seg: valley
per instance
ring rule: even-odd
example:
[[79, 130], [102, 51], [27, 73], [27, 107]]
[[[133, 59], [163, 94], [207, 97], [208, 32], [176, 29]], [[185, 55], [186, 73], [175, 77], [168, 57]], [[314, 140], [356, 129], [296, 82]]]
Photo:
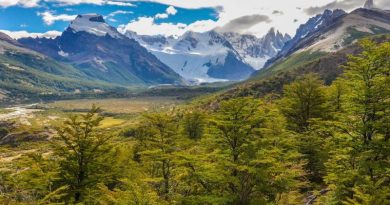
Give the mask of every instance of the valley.
[[193, 3], [173, 1], [108, 1], [39, 0], [0, 2], [0, 16], [7, 14], [11, 25], [0, 22], [0, 204], [10, 205], [51, 204], [66, 205], [263, 205], [390, 205], [390, 74], [390, 5], [384, 1], [353, 2], [349, 1], [299, 2], [276, 0], [272, 2], [244, 0], [238, 5], [222, 0]]

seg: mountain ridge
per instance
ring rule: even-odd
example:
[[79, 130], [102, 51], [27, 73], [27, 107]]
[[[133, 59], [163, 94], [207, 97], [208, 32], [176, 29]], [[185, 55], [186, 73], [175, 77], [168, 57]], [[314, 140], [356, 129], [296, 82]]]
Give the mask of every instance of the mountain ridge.
[[209, 82], [229, 80], [237, 81], [244, 80], [250, 76], [254, 71], [262, 68], [266, 60], [275, 55], [290, 38], [287, 34], [283, 35], [272, 28], [262, 39], [249, 34], [227, 33], [221, 33], [215, 30], [200, 33], [189, 31], [178, 37], [167, 37], [159, 35], [153, 36], [143, 35], [139, 35], [131, 31], [126, 32], [126, 37], [134, 39], [156, 56], [163, 62], [175, 70], [175, 71], [188, 80], [194, 80], [200, 82]]
[[[289, 42], [286, 45], [278, 55], [267, 62], [265, 68], [269, 67], [276, 62], [284, 59], [294, 53], [305, 50], [311, 50], [311, 52], [317, 51], [334, 52], [362, 37], [376, 34], [387, 33], [390, 31], [390, 12], [385, 10], [360, 8], [348, 13], [338, 9], [332, 11], [327, 9], [324, 13], [311, 18], [304, 24], [299, 27], [293, 39]], [[306, 32], [307, 28], [311, 28], [310, 32]], [[322, 24], [317, 24], [321, 20]]]
[[180, 84], [184, 83], [181, 77], [151, 54], [144, 48], [135, 41], [127, 38], [106, 23], [101, 15], [95, 14], [78, 15], [78, 16], [61, 35], [54, 39], [26, 38], [19, 39], [18, 42], [31, 49], [52, 57], [60, 61], [72, 64], [83, 72], [90, 76], [106, 82], [125, 85], [144, 84]]

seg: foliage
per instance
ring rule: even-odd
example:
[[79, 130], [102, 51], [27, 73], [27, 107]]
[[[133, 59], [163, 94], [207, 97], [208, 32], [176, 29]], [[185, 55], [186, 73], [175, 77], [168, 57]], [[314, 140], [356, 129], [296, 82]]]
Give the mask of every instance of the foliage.
[[326, 179], [327, 182], [332, 189], [332, 200], [339, 205], [341, 201], [347, 204], [386, 204], [390, 201], [388, 188], [390, 180], [389, 169], [390, 165], [389, 126], [390, 90], [389, 86], [390, 80], [389, 74], [390, 70], [390, 43], [386, 42], [379, 45], [367, 40], [363, 40], [360, 44], [364, 50], [362, 54], [355, 56], [350, 56], [350, 61], [346, 67], [346, 71], [341, 81], [346, 86], [347, 92], [342, 98], [342, 106], [345, 112], [340, 112], [341, 119], [339, 125], [341, 130], [336, 138], [332, 143], [331, 159], [327, 162], [328, 172]]
[[[303, 75], [284, 87], [281, 95], [272, 94], [262, 98], [236, 97], [227, 98], [213, 105], [213, 109], [203, 110], [196, 106], [188, 106], [157, 112], [144, 112], [142, 116], [127, 118], [128, 122], [122, 123], [126, 130], [118, 133], [111, 117], [104, 121], [97, 108], [93, 107], [88, 113], [71, 116], [58, 127], [56, 136], [48, 141], [55, 146], [48, 146], [42, 141], [38, 150], [20, 150], [13, 156], [8, 151], [13, 149], [2, 145], [0, 156], [3, 163], [0, 170], [0, 204], [92, 204], [147, 205], [162, 204], [205, 205], [320, 204], [373, 205], [390, 204], [390, 145], [389, 140], [390, 76], [390, 42], [376, 43], [365, 40], [360, 42], [363, 51], [360, 55], [350, 56], [343, 75], [327, 86], [319, 75], [311, 74]], [[33, 147], [35, 145], [23, 144], [19, 146]], [[106, 122], [103, 127], [100, 122]]]

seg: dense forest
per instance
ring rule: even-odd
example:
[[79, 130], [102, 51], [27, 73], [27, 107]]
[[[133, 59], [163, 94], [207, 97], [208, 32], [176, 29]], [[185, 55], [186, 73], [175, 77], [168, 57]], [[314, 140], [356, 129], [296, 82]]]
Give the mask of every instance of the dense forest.
[[50, 151], [44, 154], [32, 153], [13, 170], [0, 170], [0, 204], [116, 204], [121, 205], [184, 204], [232, 204], [236, 205], [291, 204], [390, 205], [390, 42], [377, 44], [369, 40], [363, 40], [359, 43], [363, 50], [361, 54], [350, 56], [343, 73], [328, 87], [317, 74], [310, 73], [285, 86], [282, 93], [270, 93], [263, 98], [241, 97], [224, 100], [212, 107], [197, 103], [176, 108], [166, 112], [146, 113], [129, 128], [117, 131], [98, 128], [103, 118], [95, 106], [88, 114], [72, 115], [61, 125], [56, 128], [57, 134], [47, 145]]

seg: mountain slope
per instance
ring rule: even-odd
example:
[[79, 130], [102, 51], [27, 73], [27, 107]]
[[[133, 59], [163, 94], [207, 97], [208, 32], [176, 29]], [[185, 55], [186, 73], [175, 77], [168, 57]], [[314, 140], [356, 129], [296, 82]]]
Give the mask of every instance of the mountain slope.
[[[259, 75], [244, 82], [228, 90], [220, 95], [218, 95], [216, 100], [228, 99], [230, 98], [247, 96], [262, 97], [271, 93], [280, 93], [282, 90], [284, 85], [291, 83], [296, 79], [305, 74], [312, 73], [316, 73], [324, 80], [326, 84], [330, 84], [334, 80], [341, 74], [343, 73], [343, 65], [345, 65], [348, 59], [347, 55], [355, 55], [361, 53], [361, 49], [356, 42], [335, 52], [327, 53], [323, 53], [314, 59], [308, 60], [303, 60], [299, 63], [296, 63], [299, 61], [296, 56], [289, 56], [284, 62], [289, 65], [281, 64], [274, 66], [278, 67], [274, 73], [265, 75]], [[390, 34], [381, 34], [369, 37], [377, 43], [390, 42]], [[301, 59], [302, 59], [305, 53], [302, 53]]]
[[206, 33], [187, 32], [183, 35], [177, 38], [160, 36], [145, 36], [130, 32], [126, 33], [127, 37], [134, 39], [149, 50], [152, 53], [163, 62], [169, 66], [186, 79], [198, 82], [210, 82], [230, 80], [243, 80], [249, 77], [254, 71], [254, 69], [244, 61], [238, 53], [224, 37], [215, 31], [205, 32]]
[[271, 28], [269, 32], [262, 38], [259, 38], [253, 35], [248, 34], [228, 33], [223, 33], [223, 36], [231, 43], [234, 48], [247, 63], [257, 70], [263, 68], [266, 61], [275, 56], [291, 38], [288, 34], [282, 35], [278, 30], [276, 33], [274, 28]]
[[283, 35], [279, 32], [275, 32], [275, 29], [271, 29], [263, 38], [259, 38], [253, 35], [233, 33], [220, 33], [215, 30], [203, 33], [187, 32], [179, 37], [150, 36], [140, 35], [130, 31], [126, 31], [126, 36], [137, 41], [165, 63], [186, 79], [201, 82], [209, 82], [229, 80], [238, 81], [246, 79], [256, 70], [261, 69], [266, 61], [277, 54], [287, 41], [291, 39], [289, 35]]
[[23, 99], [27, 97], [45, 95], [55, 93], [92, 91], [97, 89], [102, 90], [108, 90], [115, 89], [116, 86], [97, 81], [90, 78], [83, 73], [71, 66], [60, 63], [44, 55], [23, 47], [16, 41], [4, 34], [0, 33], [0, 93], [7, 96], [8, 98], [19, 99]]
[[307, 23], [300, 26], [294, 38], [289, 42], [286, 45], [276, 57], [267, 62], [266, 67], [268, 67], [276, 62], [280, 61], [293, 54], [306, 51], [312, 52], [335, 52], [351, 44], [356, 40], [368, 36], [377, 34], [390, 33], [390, 11], [375, 9], [365, 9], [361, 8], [348, 13], [348, 14], [341, 10], [335, 10], [333, 11], [327, 10], [322, 14], [316, 16], [310, 19]]
[[52, 57], [58, 60], [69, 63], [78, 68], [87, 75], [93, 78], [111, 83], [124, 85], [145, 84], [179, 84], [183, 83], [181, 77], [151, 54], [144, 48], [135, 41], [127, 38], [121, 34], [114, 28], [106, 24], [102, 16], [95, 14], [88, 14], [84, 15], [79, 15], [62, 34], [62, 35], [54, 39], [27, 38], [18, 40], [20, 43], [31, 49]]

